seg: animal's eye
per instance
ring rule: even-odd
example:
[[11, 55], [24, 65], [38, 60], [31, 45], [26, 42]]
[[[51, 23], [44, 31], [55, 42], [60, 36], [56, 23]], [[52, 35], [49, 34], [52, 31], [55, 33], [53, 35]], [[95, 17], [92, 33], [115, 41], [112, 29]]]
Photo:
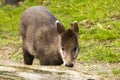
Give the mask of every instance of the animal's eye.
[[63, 52], [64, 50], [64, 48], [62, 47]]
[[77, 47], [74, 47], [73, 49], [74, 53], [77, 49]]

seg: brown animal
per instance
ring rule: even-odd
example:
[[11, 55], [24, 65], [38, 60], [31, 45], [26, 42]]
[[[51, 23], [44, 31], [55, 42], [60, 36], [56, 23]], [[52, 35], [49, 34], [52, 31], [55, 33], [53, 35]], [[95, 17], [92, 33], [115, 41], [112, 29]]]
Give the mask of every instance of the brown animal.
[[67, 30], [65, 30], [63, 25], [45, 8], [41, 6], [35, 6], [28, 9], [22, 14], [20, 24], [20, 35], [21, 33], [23, 43], [22, 46], [24, 54], [23, 55], [24, 59], [24, 63], [29, 65], [33, 65], [32, 64], [34, 57], [36, 57], [40, 60], [40, 64], [43, 65], [60, 65], [63, 63], [68, 67], [73, 67], [75, 60], [78, 54], [78, 33], [79, 31], [77, 22], [71, 23], [71, 28]]

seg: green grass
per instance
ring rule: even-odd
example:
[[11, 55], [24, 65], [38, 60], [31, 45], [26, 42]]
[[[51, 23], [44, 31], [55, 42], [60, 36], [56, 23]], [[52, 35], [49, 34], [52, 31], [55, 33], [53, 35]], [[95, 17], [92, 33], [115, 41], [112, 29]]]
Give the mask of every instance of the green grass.
[[112, 71], [114, 75], [117, 75], [120, 79], [120, 69], [113, 69]]
[[[89, 62], [95, 61], [106, 62], [120, 62], [120, 57], [119, 59], [120, 53], [120, 21], [120, 4], [119, 0], [58, 0], [60, 1], [54, 0], [45, 0], [42, 2], [39, 0], [27, 0], [20, 6], [14, 7], [9, 5], [5, 6], [0, 5], [0, 42], [1, 42], [0, 46], [7, 46], [13, 44], [21, 45], [20, 39], [19, 36], [19, 24], [20, 16], [24, 10], [31, 6], [40, 5], [47, 7], [58, 19], [62, 23], [64, 24], [66, 28], [69, 28], [71, 22], [76, 21], [78, 21], [80, 30], [79, 33], [79, 40], [80, 50], [79, 55], [77, 59], [78, 61]], [[82, 25], [84, 19], [89, 21], [90, 22], [84, 24], [89, 25], [89, 27]], [[107, 27], [110, 26], [110, 29]], [[92, 25], [91, 23], [92, 21]]]
[[104, 62], [112, 62], [110, 63], [120, 62], [120, 60], [119, 55], [120, 57], [119, 48], [119, 43], [120, 45], [119, 41], [115, 40], [111, 41], [100, 41], [96, 40], [98, 41], [94, 40], [89, 40], [91, 41], [83, 41], [85, 42], [81, 43], [80, 48], [81, 49], [80, 52], [78, 59], [81, 61], [84, 61], [91, 62], [91, 61], [95, 62], [99, 61]]

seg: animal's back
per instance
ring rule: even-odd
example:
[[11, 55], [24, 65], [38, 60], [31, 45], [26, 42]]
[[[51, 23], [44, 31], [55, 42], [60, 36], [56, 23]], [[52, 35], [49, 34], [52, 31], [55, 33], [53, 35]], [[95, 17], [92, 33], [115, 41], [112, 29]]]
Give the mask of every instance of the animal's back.
[[31, 26], [35, 28], [38, 27], [54, 27], [55, 29], [54, 24], [56, 20], [56, 18], [45, 8], [41, 6], [34, 6], [28, 9], [22, 14], [21, 19], [21, 26], [22, 24], [24, 28], [25, 27]]

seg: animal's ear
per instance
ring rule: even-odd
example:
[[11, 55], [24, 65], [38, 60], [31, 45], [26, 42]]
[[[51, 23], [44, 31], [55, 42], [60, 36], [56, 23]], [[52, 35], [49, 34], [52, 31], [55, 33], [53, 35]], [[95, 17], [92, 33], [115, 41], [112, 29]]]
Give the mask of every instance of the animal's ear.
[[57, 20], [55, 23], [55, 25], [57, 28], [57, 32], [60, 33], [65, 32], [65, 29], [63, 25]]
[[78, 33], [79, 33], [79, 31], [78, 22], [76, 20], [75, 22], [71, 22], [71, 29]]

